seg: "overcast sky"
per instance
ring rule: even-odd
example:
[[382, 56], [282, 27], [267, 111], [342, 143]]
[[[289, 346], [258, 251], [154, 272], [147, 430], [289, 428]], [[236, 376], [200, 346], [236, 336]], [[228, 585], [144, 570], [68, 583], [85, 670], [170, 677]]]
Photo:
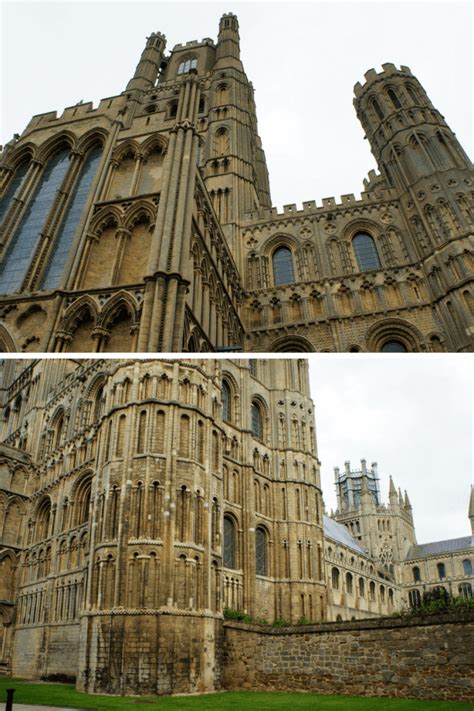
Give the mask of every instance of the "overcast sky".
[[473, 396], [472, 356], [458, 354], [391, 356], [385, 359], [378, 356], [335, 357], [323, 358], [319, 355], [310, 360], [311, 389], [316, 411], [316, 428], [319, 458], [322, 462], [322, 488], [327, 509], [336, 508], [333, 467], [338, 466], [343, 469], [345, 460], [350, 460], [352, 469], [360, 469], [360, 459], [365, 458], [369, 466], [375, 460], [378, 464], [382, 501], [388, 502], [389, 474], [396, 485], [407, 491], [413, 507], [418, 543], [470, 535], [471, 531], [467, 516], [473, 468], [473, 419], [472, 414]]
[[118, 2], [114, 0], [99, 2], [31, 2], [1, 0], [2, 40], [1, 118], [0, 143], [6, 143], [15, 132], [21, 132], [33, 114], [63, 109], [82, 100], [95, 102], [123, 91], [136, 66], [147, 37], [152, 31], [161, 31], [167, 36], [169, 52], [176, 43], [208, 37], [216, 40], [219, 18], [224, 12], [233, 11], [239, 16], [242, 56], [247, 75], [255, 86], [259, 128], [267, 158], [274, 206], [309, 200], [361, 191], [363, 178], [375, 164], [352, 107], [353, 85], [362, 80], [366, 70], [389, 61], [410, 66], [467, 150], [472, 156], [472, 8], [469, 2], [295, 2], [288, 3], [232, 1], [200, 2]]

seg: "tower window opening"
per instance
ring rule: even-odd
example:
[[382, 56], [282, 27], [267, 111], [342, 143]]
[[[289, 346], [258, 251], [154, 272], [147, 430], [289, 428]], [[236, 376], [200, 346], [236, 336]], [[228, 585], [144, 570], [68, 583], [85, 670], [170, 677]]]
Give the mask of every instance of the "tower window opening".
[[178, 69], [177, 73], [178, 75], [182, 74], [186, 74], [197, 68], [197, 58], [190, 58], [180, 63]]
[[387, 91], [388, 96], [390, 99], [393, 105], [396, 109], [402, 108], [401, 104], [395, 91], [391, 88], [390, 87]]

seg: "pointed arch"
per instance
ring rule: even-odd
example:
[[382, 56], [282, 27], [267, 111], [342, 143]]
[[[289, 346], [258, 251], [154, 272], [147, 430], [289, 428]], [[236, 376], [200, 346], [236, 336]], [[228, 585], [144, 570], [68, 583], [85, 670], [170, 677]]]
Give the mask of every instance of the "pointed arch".
[[59, 133], [49, 138], [38, 147], [36, 154], [36, 159], [41, 162], [47, 163], [55, 153], [65, 147], [72, 151], [75, 150], [77, 142], [77, 137], [71, 130], [64, 130]]
[[15, 342], [15, 341], [7, 329], [3, 324], [0, 324], [0, 353], [19, 352], [20, 349]]

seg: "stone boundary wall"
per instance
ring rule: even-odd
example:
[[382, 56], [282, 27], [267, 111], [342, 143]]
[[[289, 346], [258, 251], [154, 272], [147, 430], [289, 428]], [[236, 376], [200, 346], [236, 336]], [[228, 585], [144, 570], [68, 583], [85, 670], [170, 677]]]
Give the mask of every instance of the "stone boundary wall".
[[474, 701], [474, 610], [455, 614], [431, 616], [427, 618], [388, 618], [276, 628], [269, 628], [228, 621], [224, 622], [223, 687], [229, 690], [247, 689], [309, 692], [313, 693]]

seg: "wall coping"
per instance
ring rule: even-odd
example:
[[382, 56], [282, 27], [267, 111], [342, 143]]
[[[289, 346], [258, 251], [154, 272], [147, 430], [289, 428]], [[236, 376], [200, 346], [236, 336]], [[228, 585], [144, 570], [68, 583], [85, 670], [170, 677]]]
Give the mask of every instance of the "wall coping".
[[303, 635], [310, 633], [332, 633], [348, 631], [397, 629], [424, 626], [436, 626], [446, 624], [464, 624], [474, 622], [474, 609], [468, 609], [461, 612], [408, 617], [369, 618], [352, 621], [326, 622], [301, 625], [292, 625], [285, 627], [274, 627], [248, 623], [232, 620], [224, 620], [223, 627], [240, 631], [271, 635], [292, 635], [296, 634]]

